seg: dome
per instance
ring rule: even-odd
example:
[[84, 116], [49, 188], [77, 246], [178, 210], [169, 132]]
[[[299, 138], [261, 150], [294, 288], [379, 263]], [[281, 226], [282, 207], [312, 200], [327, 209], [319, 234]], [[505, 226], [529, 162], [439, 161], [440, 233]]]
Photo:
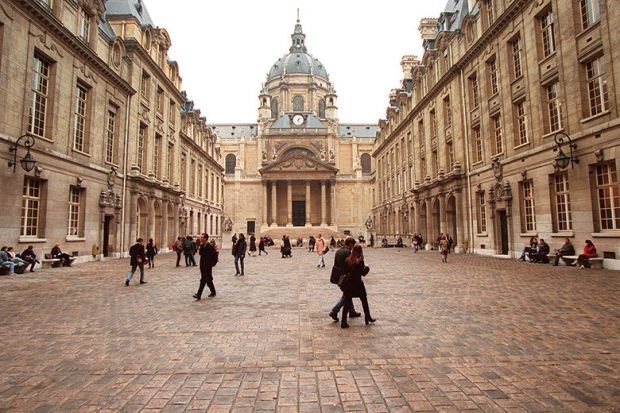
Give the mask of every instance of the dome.
[[284, 56], [274, 63], [269, 72], [267, 82], [284, 74], [305, 74], [319, 76], [329, 81], [328, 73], [322, 63], [307, 53], [299, 52], [301, 53], [290, 53]]
[[329, 78], [326, 69], [319, 60], [307, 53], [307, 49], [305, 45], [305, 36], [298, 18], [294, 32], [291, 36], [292, 44], [289, 49], [289, 53], [276, 61], [271, 67], [267, 77], [268, 81], [286, 74], [303, 74], [319, 76], [329, 81]]

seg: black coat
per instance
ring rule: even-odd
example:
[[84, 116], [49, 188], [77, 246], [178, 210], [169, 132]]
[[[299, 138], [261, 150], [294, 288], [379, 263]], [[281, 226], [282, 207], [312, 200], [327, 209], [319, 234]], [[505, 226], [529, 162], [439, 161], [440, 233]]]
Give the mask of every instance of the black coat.
[[245, 240], [246, 239], [239, 239], [236, 243], [236, 251], [234, 255], [236, 257], [245, 257], [247, 248], [247, 244]]
[[210, 243], [206, 243], [200, 246], [199, 250], [200, 258], [200, 270], [202, 275], [207, 276], [211, 275], [212, 267], [216, 265], [218, 261], [218, 253]]
[[337, 285], [340, 275], [344, 272], [346, 268], [346, 264], [345, 262], [346, 258], [351, 254], [350, 250], [344, 246], [336, 251], [334, 259], [334, 263], [331, 274], [330, 278], [330, 282]]
[[249, 250], [251, 251], [255, 251], [257, 250], [256, 245], [256, 239], [254, 235], [250, 236], [250, 243]]
[[[130, 265], [134, 266], [135, 265], [143, 264], [145, 260], [145, 248], [142, 244], [136, 243], [130, 247], [129, 254], [131, 259], [130, 260]], [[140, 259], [140, 263], [138, 262], [138, 258]]]
[[362, 281], [362, 277], [369, 273], [370, 268], [366, 266], [362, 260], [361, 262], [356, 264], [352, 266], [348, 266], [350, 279], [348, 281], [346, 289], [343, 291], [346, 297], [361, 297], [366, 295], [366, 292], [364, 282]]

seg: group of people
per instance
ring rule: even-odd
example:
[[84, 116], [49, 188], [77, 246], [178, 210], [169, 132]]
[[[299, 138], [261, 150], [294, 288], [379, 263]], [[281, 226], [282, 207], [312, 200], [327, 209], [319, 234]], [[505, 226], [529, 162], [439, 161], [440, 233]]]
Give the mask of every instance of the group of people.
[[569, 266], [576, 266], [580, 268], [589, 268], [591, 265], [589, 260], [597, 256], [596, 248], [591, 240], [585, 240], [582, 252], [578, 255], [576, 260], [573, 258], [565, 258], [575, 256], [576, 250], [569, 238], [565, 238], [563, 244], [560, 248], [554, 250], [554, 254], [550, 254], [550, 245], [543, 240], [535, 237], [531, 237], [527, 246], [525, 246], [519, 259], [525, 261], [527, 257], [531, 263], [550, 263], [550, 257], [554, 258], [553, 266], [558, 266], [560, 258]]
[[[8, 268], [9, 275], [11, 275], [23, 273], [28, 266], [30, 267], [30, 272], [34, 272], [35, 265], [40, 262], [31, 244], [20, 254], [16, 253], [13, 246], [3, 246], [0, 250], [0, 266]], [[55, 244], [51, 251], [49, 256], [53, 259], [58, 259], [63, 266], [71, 266], [73, 260], [72, 256], [62, 251], [59, 244]]]

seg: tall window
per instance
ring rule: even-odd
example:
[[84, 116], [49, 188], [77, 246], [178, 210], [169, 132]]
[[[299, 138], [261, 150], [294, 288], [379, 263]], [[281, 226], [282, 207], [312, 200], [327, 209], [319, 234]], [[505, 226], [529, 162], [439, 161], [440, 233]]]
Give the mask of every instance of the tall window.
[[497, 94], [499, 90], [498, 77], [497, 62], [495, 58], [487, 63], [489, 76], [489, 81], [490, 91], [491, 95]]
[[533, 183], [530, 179], [522, 183], [523, 197], [523, 214], [524, 228], [525, 232], [532, 232], [536, 230], [535, 200], [534, 193]]
[[423, 120], [418, 121], [418, 128], [419, 148], [420, 156], [423, 157], [425, 152], [425, 133]]
[[276, 99], [272, 99], [271, 102], [271, 118], [273, 119], [277, 118], [278, 114], [278, 100]]
[[236, 156], [233, 154], [228, 154], [225, 159], [225, 173], [228, 174], [233, 174], [235, 173], [236, 163]]
[[600, 223], [601, 230], [620, 230], [620, 189], [618, 183], [615, 160], [607, 163], [596, 165], [596, 183], [599, 209]]
[[522, 76], [522, 54], [521, 39], [518, 37], [511, 42], [512, 55], [513, 73], [515, 79], [516, 79]]
[[169, 123], [173, 125], [175, 124], [176, 120], [176, 105], [174, 100], [170, 100], [169, 105]]
[[603, 112], [609, 109], [607, 84], [603, 56], [601, 56], [594, 60], [586, 63], [586, 75], [587, 79], [590, 117]]
[[86, 128], [87, 124], [86, 119], [86, 115], [88, 92], [88, 88], [77, 82], [76, 88], [76, 92], [74, 108], [74, 119], [73, 142], [73, 149], [83, 152], [87, 150], [85, 143]]
[[147, 102], [151, 101], [150, 100], [150, 77], [146, 71], [142, 71], [141, 86], [141, 97]]
[[174, 148], [173, 144], [168, 144], [167, 149], [167, 176], [168, 179], [172, 184], [172, 180], [173, 176], [172, 176], [174, 160], [173, 158]]
[[203, 166], [200, 164], [198, 167], [198, 197], [201, 197], [202, 199], [203, 193]]
[[452, 125], [452, 115], [451, 108], [450, 99], [451, 98], [447, 97], [443, 100], [444, 114], [444, 124], [446, 129], [450, 128]]
[[38, 236], [39, 212], [40, 211], [41, 195], [40, 181], [38, 179], [28, 176], [24, 176], [24, 182], [22, 200], [22, 209], [21, 232], [21, 236]]
[[488, 26], [492, 25], [495, 20], [495, 7], [494, 0], [487, 0], [487, 12]]
[[454, 156], [454, 152], [453, 143], [451, 142], [447, 142], [446, 145], [446, 150], [447, 166], [449, 171], [451, 171], [453, 167], [455, 161]]
[[136, 162], [140, 173], [144, 174], [144, 157], [145, 143], [147, 128], [145, 124], [140, 124], [137, 142], [136, 155]]
[[325, 110], [326, 108], [324, 99], [320, 99], [319, 102], [318, 114], [321, 119], [325, 118]]
[[540, 17], [541, 33], [542, 37], [543, 57], [545, 58], [549, 56], [554, 53], [556, 48], [554, 28], [554, 17], [553, 13], [550, 9]]
[[45, 132], [46, 112], [48, 99], [50, 68], [50, 63], [39, 56], [35, 54], [33, 60], [31, 86], [31, 98], [29, 114], [28, 131], [34, 135], [39, 136], [44, 136]]
[[88, 42], [89, 38], [90, 26], [90, 22], [91, 16], [83, 9], [80, 10], [79, 32], [78, 34], [80, 39], [84, 41], [84, 42]]
[[582, 23], [582, 28], [585, 29], [589, 27], [600, 20], [600, 0], [580, 0], [581, 19]]
[[81, 193], [80, 188], [71, 186], [69, 191], [68, 214], [68, 225], [67, 236], [78, 236], [80, 233], [80, 197]]
[[502, 127], [501, 116], [498, 114], [492, 118], [493, 131], [495, 148], [495, 155], [503, 153], [503, 144]]
[[469, 78], [470, 86], [471, 102], [473, 107], [471, 108], [477, 108], [479, 105], [479, 87], [478, 82], [477, 75], [474, 75]]
[[437, 136], [437, 125], [436, 114], [435, 110], [431, 110], [430, 113], [430, 131], [431, 139], [435, 139]]
[[293, 111], [300, 112], [304, 110], [304, 100], [302, 96], [295, 96], [293, 99]]
[[486, 233], [487, 229], [486, 220], [486, 211], [485, 196], [484, 192], [478, 192], [478, 209], [477, 232], [480, 233]]
[[162, 88], [158, 87], [157, 91], [156, 112], [160, 115], [163, 116], [164, 112], [164, 92]]
[[432, 163], [433, 173], [435, 177], [437, 177], [439, 172], [439, 165], [438, 152], [436, 148], [435, 147], [432, 151]]
[[482, 143], [480, 127], [477, 127], [473, 129], [473, 155], [474, 163], [482, 162], [483, 156]]
[[548, 132], [554, 132], [560, 130], [562, 127], [562, 121], [561, 106], [558, 93], [559, 84], [557, 81], [546, 87], [547, 110], [548, 124], [547, 123]]
[[369, 175], [371, 172], [371, 156], [367, 153], [362, 153], [360, 157], [360, 161], [363, 175]]
[[184, 152], [181, 156], [181, 159], [179, 167], [180, 169], [180, 178], [181, 188], [184, 192], [186, 189], [186, 169], [187, 171], [186, 155]]
[[190, 164], [190, 189], [189, 191], [191, 196], [195, 195], [196, 183], [196, 163], [194, 159], [191, 159]]
[[156, 134], [154, 143], [153, 148], [153, 170], [156, 178], [159, 180], [161, 179], [161, 142], [162, 140], [161, 135]]
[[572, 229], [572, 223], [571, 208], [568, 175], [567, 171], [555, 175], [554, 178], [555, 202], [555, 208], [557, 228], [558, 231], [567, 231]]
[[114, 163], [114, 148], [115, 144], [116, 122], [116, 108], [110, 107], [108, 109], [106, 126], [105, 149], [105, 161], [109, 163]]
[[522, 101], [514, 105], [515, 114], [516, 122], [516, 146], [522, 145], [527, 143], [528, 141], [527, 122], [527, 118], [525, 106], [525, 102]]

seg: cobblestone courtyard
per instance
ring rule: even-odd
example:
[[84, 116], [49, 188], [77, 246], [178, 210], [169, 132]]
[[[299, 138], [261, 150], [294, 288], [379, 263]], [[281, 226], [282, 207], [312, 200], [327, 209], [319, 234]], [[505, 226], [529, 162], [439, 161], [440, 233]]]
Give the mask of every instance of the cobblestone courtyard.
[[128, 259], [85, 264], [66, 269], [37, 270], [34, 274], [0, 278], [0, 411], [155, 411], [264, 412], [417, 411], [616, 411], [620, 403], [620, 276], [617, 272], [557, 267], [475, 256], [451, 255], [449, 264], [441, 264], [439, 255], [429, 252], [414, 254], [406, 250], [366, 250], [366, 260], [372, 272], [365, 278], [372, 312], [378, 323], [365, 327], [362, 318], [352, 319], [350, 329], [343, 330], [327, 316], [340, 293], [328, 280], [334, 252], [329, 252], [327, 268], [316, 269], [316, 255], [296, 248], [291, 259], [282, 260], [275, 249], [266, 257], [246, 258], [246, 277], [235, 277], [230, 251], [223, 251], [214, 273], [218, 297], [193, 301], [199, 278], [197, 267], [175, 268], [172, 254], [157, 257], [157, 269], [147, 270], [146, 285], [124, 285]]

